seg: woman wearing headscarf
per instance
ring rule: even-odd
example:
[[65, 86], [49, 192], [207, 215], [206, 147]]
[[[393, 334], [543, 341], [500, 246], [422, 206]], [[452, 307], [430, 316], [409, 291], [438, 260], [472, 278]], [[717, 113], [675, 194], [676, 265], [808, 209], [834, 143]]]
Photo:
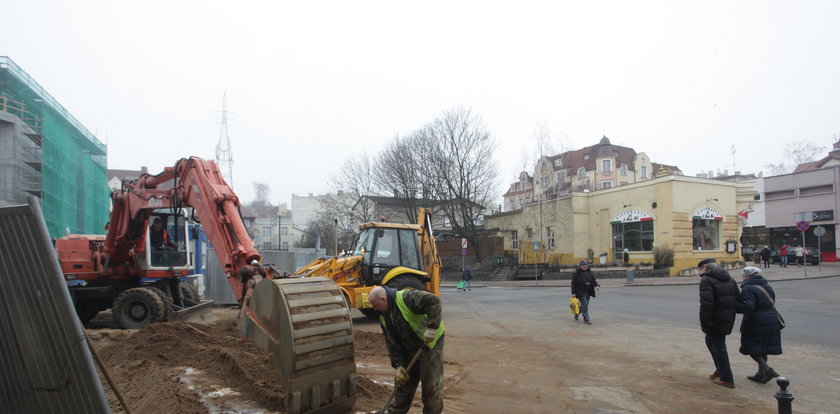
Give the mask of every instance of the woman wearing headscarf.
[[741, 271], [742, 278], [740, 298], [736, 304], [736, 312], [743, 314], [740, 330], [741, 334], [741, 345], [739, 350], [742, 354], [750, 356], [758, 365], [758, 371], [747, 379], [764, 384], [780, 375], [768, 364], [768, 355], [782, 355], [780, 322], [775, 306], [775, 293], [760, 269], [752, 266], [747, 266]]

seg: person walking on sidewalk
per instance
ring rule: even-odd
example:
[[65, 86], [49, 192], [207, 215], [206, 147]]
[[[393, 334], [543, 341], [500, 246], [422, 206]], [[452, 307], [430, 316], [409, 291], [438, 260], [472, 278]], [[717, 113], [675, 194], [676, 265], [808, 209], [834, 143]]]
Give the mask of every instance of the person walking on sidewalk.
[[[599, 290], [600, 286], [597, 281], [593, 273], [589, 268], [587, 260], [581, 260], [577, 269], [576, 269], [571, 281], [571, 291], [572, 297], [576, 297], [580, 303], [580, 313], [583, 315], [585, 324], [592, 325], [588, 311], [589, 302], [591, 297], [595, 297], [595, 291]], [[574, 318], [578, 320], [578, 314]]]
[[797, 265], [801, 267], [804, 263], [804, 255], [805, 249], [800, 245], [795, 248], [795, 253]]
[[699, 274], [702, 278], [699, 285], [700, 308], [699, 317], [701, 328], [705, 334], [705, 342], [714, 362], [715, 370], [709, 377], [715, 384], [730, 388], [735, 388], [734, 379], [731, 368], [725, 341], [733, 329], [736, 313], [736, 303], [739, 297], [738, 286], [727, 270], [717, 266], [714, 258], [707, 258], [698, 263]]
[[780, 260], [780, 267], [787, 267], [788, 263], [788, 252], [789, 248], [787, 244], [783, 243], [779, 250]]
[[768, 355], [782, 355], [781, 336], [781, 329], [774, 303], [776, 295], [759, 268], [747, 266], [742, 271], [741, 295], [736, 304], [736, 312], [743, 314], [740, 330], [741, 334], [741, 340], [740, 353], [750, 356], [758, 365], [758, 370], [753, 376], [746, 376], [749, 380], [765, 384], [779, 375], [773, 368], [768, 365]]
[[462, 276], [462, 280], [464, 283], [464, 290], [470, 290], [471, 292], [471, 282], [472, 276], [471, 269], [468, 265], [464, 270]]
[[771, 252], [768, 246], [766, 244], [761, 251], [760, 253], [764, 268], [769, 268], [770, 266], [770, 260]]

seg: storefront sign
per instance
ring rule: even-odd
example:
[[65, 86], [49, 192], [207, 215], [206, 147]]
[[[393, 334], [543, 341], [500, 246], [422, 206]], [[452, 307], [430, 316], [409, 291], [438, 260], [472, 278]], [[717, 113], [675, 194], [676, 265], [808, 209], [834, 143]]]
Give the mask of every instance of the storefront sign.
[[822, 210], [820, 211], [808, 211], [804, 212], [794, 213], [794, 222], [803, 221], [815, 222], [822, 221], [834, 221], [834, 210]]
[[611, 220], [610, 224], [625, 223], [654, 220], [652, 217], [638, 210], [628, 210], [621, 213], [615, 217]]
[[722, 220], [722, 216], [715, 208], [711, 207], [702, 207], [696, 211], [693, 215], [693, 219], [714, 220]]

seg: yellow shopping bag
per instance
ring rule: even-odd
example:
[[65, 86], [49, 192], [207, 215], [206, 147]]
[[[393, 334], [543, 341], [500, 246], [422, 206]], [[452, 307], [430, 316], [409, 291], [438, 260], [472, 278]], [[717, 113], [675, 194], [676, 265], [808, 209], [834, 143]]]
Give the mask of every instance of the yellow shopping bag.
[[575, 297], [571, 297], [570, 302], [570, 311], [571, 313], [576, 315], [580, 313], [580, 304], [579, 299]]

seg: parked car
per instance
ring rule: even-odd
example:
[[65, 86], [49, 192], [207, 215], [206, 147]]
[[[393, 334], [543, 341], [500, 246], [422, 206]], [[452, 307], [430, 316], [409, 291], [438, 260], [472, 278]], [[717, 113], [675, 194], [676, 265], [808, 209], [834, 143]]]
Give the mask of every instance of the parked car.
[[[812, 248], [805, 248], [805, 262], [812, 265], [816, 265], [820, 263], [820, 256], [816, 249]], [[787, 254], [788, 260], [789, 265], [798, 263], [796, 261], [797, 259], [795, 249], [794, 247], [790, 247]], [[778, 250], [774, 250], [771, 255], [771, 263], [775, 264], [780, 263], [780, 256]]]

